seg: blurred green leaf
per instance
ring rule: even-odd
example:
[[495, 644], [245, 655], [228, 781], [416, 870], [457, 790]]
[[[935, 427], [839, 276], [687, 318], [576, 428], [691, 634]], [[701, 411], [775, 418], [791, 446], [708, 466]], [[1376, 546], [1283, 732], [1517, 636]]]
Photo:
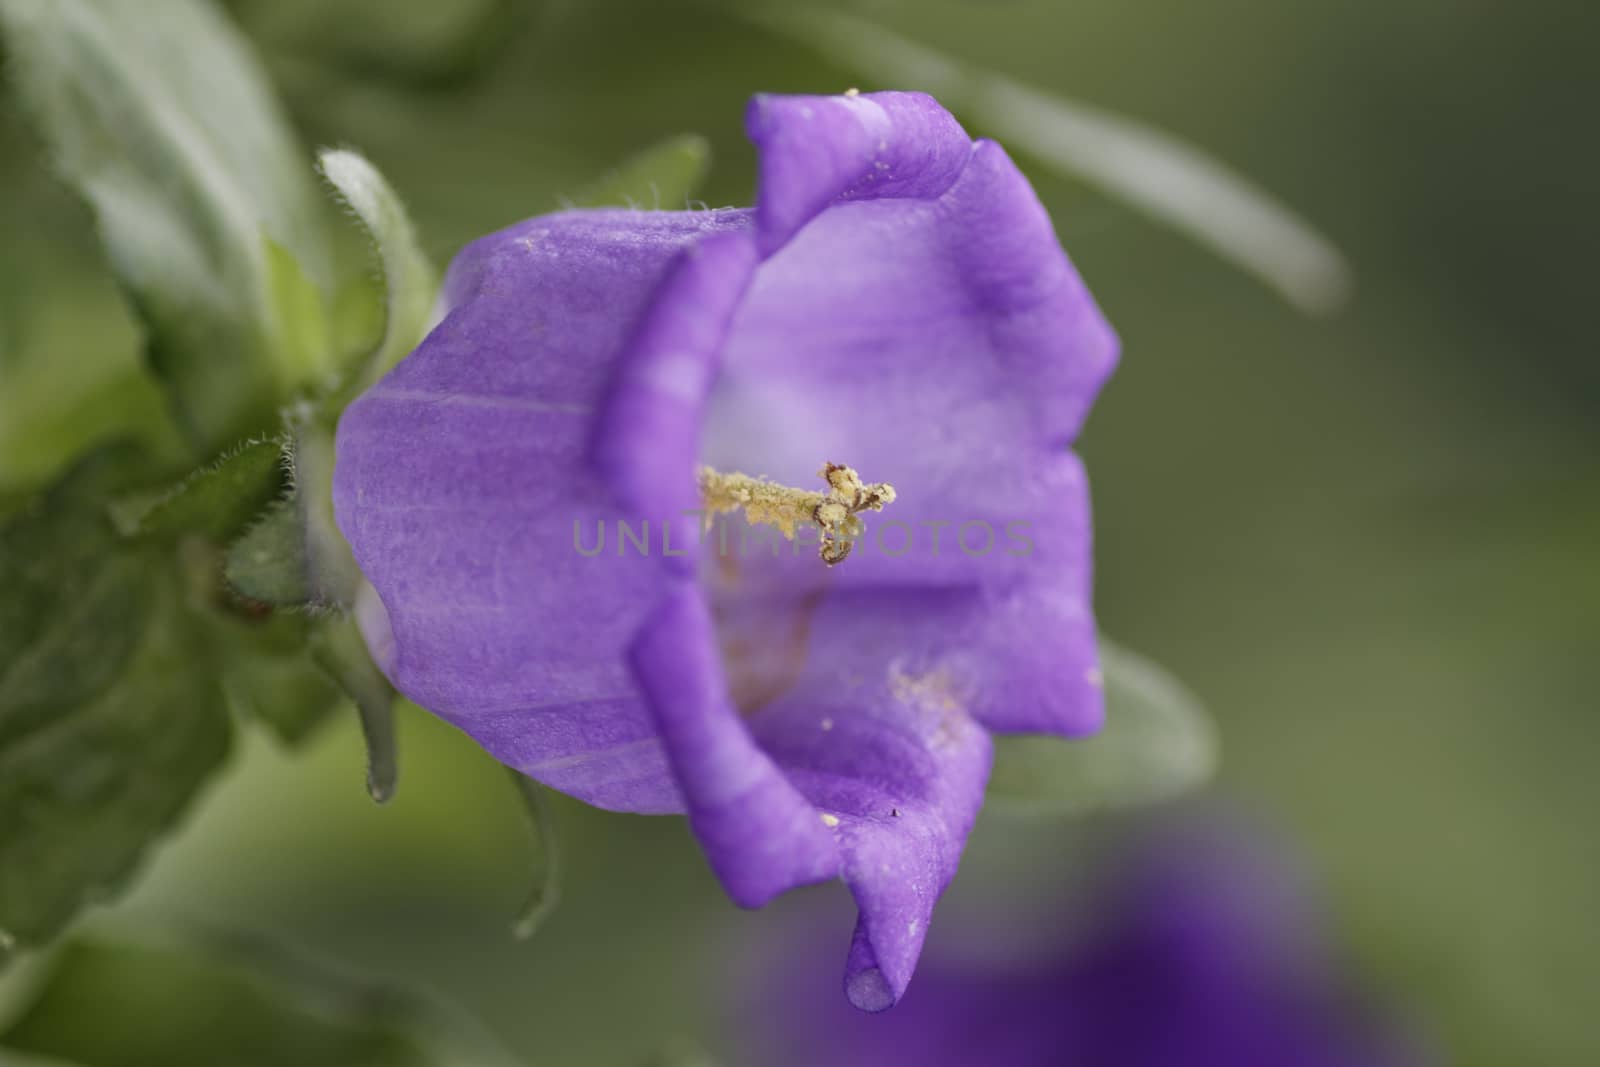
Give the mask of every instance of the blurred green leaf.
[[[5, 401], [0, 416], [0, 488], [19, 491], [45, 484], [70, 459], [95, 443], [113, 439], [136, 439], [148, 450], [181, 465], [185, 447], [171, 421], [162, 395], [145, 370], [131, 361], [119, 367], [100, 348], [44, 351], [34, 344], [16, 366], [0, 368], [0, 395]], [[71, 365], [72, 374], [63, 376], [62, 368]]]
[[283, 442], [270, 438], [249, 440], [231, 449], [145, 507], [133, 524], [136, 532], [160, 538], [193, 532], [221, 542], [236, 536], [282, 493], [286, 469]]
[[287, 53], [303, 64], [309, 58], [365, 81], [383, 79], [413, 87], [437, 89], [467, 81], [483, 74], [540, 9], [524, 0], [457, 0], [449, 4], [402, 2], [391, 0], [343, 0], [335, 6], [319, 0], [273, 0], [269, 3], [242, 3], [240, 15], [252, 35], [269, 38], [269, 51]]
[[120, 544], [102, 503], [106, 486], [123, 480], [125, 468], [138, 461], [130, 454], [109, 449], [80, 462], [55, 487], [25, 503], [0, 530], [0, 586], [7, 594], [0, 602], [0, 697], [0, 739], [8, 738], [49, 718], [57, 701], [89, 698], [110, 684], [137, 641], [136, 626], [146, 610], [142, 595], [156, 578], [144, 565], [148, 553]]
[[703, 136], [686, 134], [667, 139], [626, 160], [617, 170], [605, 176], [573, 198], [573, 206], [583, 208], [606, 207], [623, 207], [653, 210], [685, 210], [690, 198], [704, 182], [710, 168], [710, 145]]
[[1014, 149], [1022, 150], [1173, 227], [1267, 284], [1305, 313], [1336, 311], [1346, 300], [1351, 283], [1348, 265], [1336, 246], [1262, 188], [1197, 147], [1147, 124], [1039, 90], [901, 37], [871, 22], [843, 12], [775, 5], [734, 4], [728, 10], [819, 51], [830, 60], [891, 87], [927, 91]]
[[398, 775], [394, 713], [395, 691], [374, 664], [355, 621], [347, 617], [326, 620], [311, 633], [311, 652], [314, 659], [354, 701], [359, 714], [368, 757], [367, 791], [376, 802], [384, 803], [393, 797]]
[[326, 286], [328, 269], [315, 186], [250, 50], [212, 5], [202, 0], [136, 4], [106, 0], [0, 0], [0, 24], [10, 50], [13, 81], [53, 152], [57, 172], [92, 205], [111, 264], [145, 326], [147, 358], [167, 387], [181, 421], [197, 446], [207, 453], [271, 422], [278, 399], [319, 372], [320, 351], [304, 350], [304, 293], [285, 280], [280, 246], [318, 287]]
[[420, 248], [415, 229], [399, 197], [377, 169], [356, 152], [340, 149], [323, 151], [319, 157], [320, 170], [369, 234], [381, 261], [385, 293], [385, 323], [382, 341], [354, 382], [359, 389], [375, 382], [420, 342], [426, 331], [437, 295], [438, 280], [436, 271]]
[[153, 545], [119, 540], [96, 490], [109, 476], [102, 461], [91, 461], [0, 528], [0, 587], [7, 591], [0, 613], [0, 812], [0, 938], [34, 946], [53, 936], [93, 897], [117, 889], [153, 839], [166, 830], [227, 753], [231, 731], [217, 678], [181, 604], [184, 587], [172, 560]]
[[[51, 175], [42, 146], [26, 124], [9, 86], [0, 88], [0, 230], [5, 236], [0, 257], [0, 490], [33, 490], [49, 484], [73, 458], [95, 443], [116, 439], [137, 439], [151, 454], [160, 454], [179, 468], [188, 458], [165, 396], [138, 353], [139, 331], [95, 241], [93, 220], [83, 201]], [[0, 82], [6, 66], [0, 58]]]
[[1215, 771], [1217, 744], [1214, 725], [1194, 697], [1157, 664], [1101, 638], [1100, 651], [1106, 698], [1106, 724], [1096, 736], [1074, 742], [1047, 736], [1009, 736], [996, 738], [995, 763], [988, 789], [989, 798], [1011, 808], [1042, 812], [1075, 812], [1156, 802], [1202, 783]]
[[0, 1050], [19, 1051], [85, 1067], [288, 1067], [420, 1067], [485, 1061], [453, 1048], [447, 1055], [430, 1025], [428, 1006], [401, 992], [351, 980], [267, 953], [79, 942], [62, 951], [39, 994], [0, 1039]]

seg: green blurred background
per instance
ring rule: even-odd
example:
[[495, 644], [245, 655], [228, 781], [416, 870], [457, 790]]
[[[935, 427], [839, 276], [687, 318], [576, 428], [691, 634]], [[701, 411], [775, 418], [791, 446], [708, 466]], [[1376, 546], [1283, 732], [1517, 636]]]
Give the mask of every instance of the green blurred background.
[[[1575, 0], [1349, 0], [1077, 0], [882, 0], [849, 8], [945, 53], [1154, 124], [1215, 152], [1315, 221], [1347, 252], [1356, 273], [1355, 299], [1341, 315], [1309, 320], [1194, 244], [1020, 154], [1069, 250], [1124, 339], [1124, 362], [1082, 441], [1096, 490], [1099, 610], [1107, 631], [1170, 667], [1204, 698], [1223, 728], [1221, 792], [1285, 830], [1321, 881], [1346, 960], [1368, 989], [1461, 1065], [1600, 1063], [1600, 836], [1590, 823], [1600, 804], [1600, 379], [1591, 312], [1600, 216], [1595, 210], [1598, 7]], [[728, 1022], [727, 980], [766, 916], [740, 913], [720, 896], [679, 820], [610, 816], [561, 804], [567, 875], [562, 910], [528, 943], [506, 936], [523, 888], [526, 832], [507, 780], [462, 737], [408, 708], [399, 798], [381, 810], [366, 800], [353, 716], [327, 728], [302, 756], [254, 738], [125, 900], [89, 921], [116, 930], [187, 928], [263, 931], [363, 971], [431, 990], [476, 1018], [524, 1063], [636, 1065], [679, 1038], [715, 1047]], [[740, 127], [751, 92], [894, 88], [696, 3], [236, 0], [230, 6], [266, 59], [308, 146], [347, 143], [370, 155], [403, 194], [439, 262], [473, 236], [549, 209], [633, 152], [680, 131], [706, 134], [716, 155], [707, 203], [748, 203], [754, 162]], [[159, 400], [135, 379], [135, 334], [101, 262], [84, 209], [48, 177], [34, 140], [8, 102], [0, 104], [0, 386], [42, 401], [0, 423], [0, 494], [32, 485], [78, 443], [55, 429], [86, 408], [99, 426], [142, 425]], [[981, 821], [948, 920], [981, 903], [998, 866], [1056, 870], [1078, 835], [990, 814]], [[62, 370], [76, 361], [126, 372], [91, 390]]]

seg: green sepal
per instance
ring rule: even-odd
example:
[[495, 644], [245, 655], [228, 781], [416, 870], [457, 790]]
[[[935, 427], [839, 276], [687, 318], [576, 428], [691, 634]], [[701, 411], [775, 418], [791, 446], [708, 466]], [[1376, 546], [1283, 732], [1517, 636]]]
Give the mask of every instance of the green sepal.
[[393, 797], [398, 775], [394, 713], [395, 691], [373, 662], [358, 627], [352, 618], [329, 618], [311, 632], [311, 653], [314, 660], [344, 691], [354, 702], [359, 714], [368, 757], [367, 791], [376, 802], [384, 803]]
[[341, 390], [335, 406], [340, 407], [361, 390], [375, 382], [421, 341], [432, 315], [438, 289], [438, 274], [419, 245], [416, 230], [401, 200], [381, 173], [361, 155], [346, 149], [324, 149], [319, 155], [319, 169], [339, 198], [363, 227], [375, 247], [382, 268], [384, 297], [384, 327], [381, 342], [350, 375], [349, 385]]
[[342, 705], [345, 693], [314, 660], [311, 651], [314, 630], [328, 621], [321, 617], [294, 612], [264, 611], [248, 604], [213, 613], [216, 636], [224, 649], [223, 685], [231, 708], [239, 715], [266, 726], [283, 745], [293, 748], [302, 744]]
[[159, 538], [171, 538], [187, 534], [196, 534], [218, 542], [236, 537], [283, 493], [288, 468], [283, 441], [273, 438], [254, 438], [235, 446], [152, 501], [133, 508], [125, 524], [129, 533]]
[[229, 586], [245, 598], [274, 606], [345, 610], [352, 606], [362, 579], [358, 567], [334, 520], [332, 497], [334, 453], [333, 432], [310, 412], [291, 418], [290, 462], [293, 469], [293, 487], [284, 498], [272, 504], [227, 551], [223, 570]]
[[529, 891], [513, 923], [513, 935], [520, 939], [530, 938], [559, 906], [561, 886], [561, 856], [547, 787], [515, 770], [508, 769], [513, 785], [517, 790], [526, 814], [533, 852]]
[[1203, 783], [1213, 773], [1217, 760], [1216, 728], [1197, 700], [1162, 668], [1145, 658], [1100, 638], [1101, 670], [1105, 688], [1105, 723], [1099, 734], [1076, 741], [1047, 736], [1001, 736], [995, 740], [995, 760], [987, 797], [999, 807], [1043, 813], [1073, 813], [1157, 802]]
[[653, 210], [687, 210], [690, 199], [703, 183], [709, 171], [711, 159], [709, 142], [699, 134], [685, 134], [669, 138], [640, 152], [572, 198], [573, 206], [582, 208], [619, 207]]
[[283, 499], [272, 504], [243, 535], [228, 548], [224, 563], [224, 572], [228, 585], [239, 595], [249, 600], [275, 607], [299, 607], [313, 601], [302, 522], [295, 499]]

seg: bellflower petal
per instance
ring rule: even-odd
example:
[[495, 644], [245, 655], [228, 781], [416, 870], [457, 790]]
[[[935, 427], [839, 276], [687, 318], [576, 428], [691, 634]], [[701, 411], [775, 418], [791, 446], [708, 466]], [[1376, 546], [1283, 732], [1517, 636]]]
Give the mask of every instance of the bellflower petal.
[[384, 606], [392, 643], [385, 670], [402, 693], [469, 732], [497, 759], [563, 791], [605, 808], [655, 813], [683, 811], [682, 797], [624, 655], [668, 583], [659, 560], [631, 554], [582, 559], [575, 552], [575, 529], [589, 539], [618, 512], [610, 489], [586, 461], [596, 409], [606, 394], [618, 353], [679, 254], [705, 237], [748, 228], [744, 213], [575, 212], [531, 220], [471, 245], [452, 266], [445, 286], [453, 308], [417, 350], [347, 409], [340, 422], [334, 493], [339, 525]]
[[[686, 812], [714, 870], [735, 901], [753, 907], [794, 886], [841, 876], [861, 908], [845, 984], [859, 1007], [886, 1008], [906, 989], [936, 901], [953, 874], [989, 774], [989, 729], [1087, 735], [1099, 725], [1086, 477], [1068, 448], [1116, 358], [1116, 340], [1060, 247], [1030, 186], [996, 144], [971, 141], [947, 111], [920, 93], [756, 98], [746, 121], [761, 158], [756, 208], [702, 212], [575, 211], [534, 219], [475, 242], [456, 259], [446, 280], [447, 315], [420, 348], [345, 412], [334, 489], [339, 521], [375, 594], [361, 616], [373, 652], [400, 691], [465, 730], [500, 761], [592, 804], [630, 812]], [[896, 500], [842, 567], [823, 567], [814, 550], [726, 553], [702, 537], [700, 466], [814, 488], [823, 461], [844, 463], [895, 485]], [[758, 533], [736, 516], [717, 535]]]
[[703, 599], [686, 586], [670, 592], [656, 614], [643, 625], [633, 656], [634, 671], [655, 713], [657, 726], [689, 804], [691, 823], [716, 873], [736, 902], [756, 907], [792, 886], [835, 877], [839, 867], [839, 852], [813, 808], [778, 770], [746, 730], [728, 693], [716, 651], [714, 626]]

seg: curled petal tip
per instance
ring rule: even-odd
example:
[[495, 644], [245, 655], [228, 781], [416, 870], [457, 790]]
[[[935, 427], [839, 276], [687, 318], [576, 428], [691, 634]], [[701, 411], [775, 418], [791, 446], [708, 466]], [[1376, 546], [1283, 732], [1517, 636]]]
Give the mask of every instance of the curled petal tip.
[[865, 1012], [876, 1013], [885, 1011], [894, 1005], [897, 999], [888, 980], [879, 968], [872, 967], [847, 976], [845, 986], [847, 998], [854, 1007]]

